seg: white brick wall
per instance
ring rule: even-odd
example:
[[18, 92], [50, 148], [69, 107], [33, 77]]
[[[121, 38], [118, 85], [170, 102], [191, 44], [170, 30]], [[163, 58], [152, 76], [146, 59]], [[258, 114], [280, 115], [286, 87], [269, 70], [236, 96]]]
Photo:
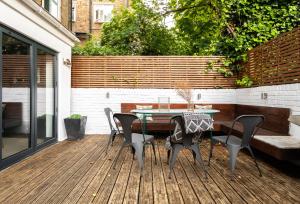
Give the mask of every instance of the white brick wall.
[[[255, 88], [239, 89], [236, 90], [236, 102], [239, 104], [251, 105], [266, 106], [277, 107], [290, 108], [293, 115], [300, 115], [300, 83], [296, 84], [281, 85], [271, 86], [264, 86]], [[290, 134], [294, 136], [300, 137], [300, 127], [292, 124], [290, 127]], [[261, 99], [261, 93], [267, 93], [268, 95], [266, 100]]]
[[[103, 111], [105, 107], [109, 107], [115, 112], [121, 112], [121, 103], [132, 103], [136, 102], [143, 103], [157, 103], [159, 96], [166, 96], [170, 97], [171, 103], [184, 103], [184, 101], [178, 96], [174, 90], [170, 89], [112, 89], [90, 88], [72, 88], [71, 113], [77, 113], [88, 116], [86, 134], [105, 134], [109, 132], [109, 128], [108, 123]], [[202, 90], [194, 90], [194, 103], [235, 103], [236, 91], [232, 89], [204, 89]], [[201, 93], [201, 99], [199, 100], [196, 99], [198, 93]], [[106, 98], [106, 93], [109, 93], [110, 97]]]

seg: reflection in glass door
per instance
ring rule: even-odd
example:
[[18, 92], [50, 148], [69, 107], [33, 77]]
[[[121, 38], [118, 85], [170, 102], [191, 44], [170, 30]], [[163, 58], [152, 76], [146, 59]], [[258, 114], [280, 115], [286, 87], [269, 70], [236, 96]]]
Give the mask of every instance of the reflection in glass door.
[[37, 49], [37, 78], [36, 76], [37, 84], [37, 144], [41, 144], [54, 137], [54, 111], [55, 103], [54, 96], [54, 84], [55, 80], [54, 76], [55, 62], [55, 56], [41, 49]]
[[2, 159], [9, 157], [27, 149], [30, 148], [31, 120], [30, 121], [31, 105], [31, 85], [30, 81], [31, 77], [30, 49], [30, 45], [22, 41], [4, 33], [3, 32], [2, 39]]

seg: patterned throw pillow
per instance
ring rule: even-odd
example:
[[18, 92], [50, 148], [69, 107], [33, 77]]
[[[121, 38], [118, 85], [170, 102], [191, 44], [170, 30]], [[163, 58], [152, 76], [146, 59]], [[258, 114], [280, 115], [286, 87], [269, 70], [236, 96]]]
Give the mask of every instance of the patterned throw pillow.
[[182, 130], [180, 125], [176, 120], [175, 123], [175, 127], [174, 131], [172, 136], [171, 134], [171, 142], [176, 143], [181, 143], [183, 138], [182, 135]]
[[190, 134], [199, 132], [208, 131], [213, 129], [213, 121], [210, 115], [206, 114], [196, 113], [184, 113], [183, 116], [185, 124], [186, 134]]
[[171, 143], [181, 143], [183, 142], [182, 131], [180, 124], [176, 121], [175, 122], [175, 127], [174, 131], [172, 135], [167, 137], [166, 140], [166, 141], [165, 145], [166, 149], [171, 149]]

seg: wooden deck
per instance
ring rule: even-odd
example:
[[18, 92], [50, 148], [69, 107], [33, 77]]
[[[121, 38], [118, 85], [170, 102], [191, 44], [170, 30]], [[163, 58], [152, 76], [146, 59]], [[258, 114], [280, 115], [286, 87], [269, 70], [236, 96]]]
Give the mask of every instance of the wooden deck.
[[[124, 151], [119, 160], [115, 170], [112, 169], [112, 163], [119, 148], [120, 140], [112, 147], [106, 156], [104, 152], [106, 141], [106, 136], [89, 136], [82, 140], [75, 142], [62, 142], [46, 149], [0, 172], [0, 203], [84, 203], [123, 203], [209, 203], [300, 203], [300, 179], [291, 177], [283, 173], [266, 163], [259, 161], [264, 176], [260, 178], [251, 159], [247, 154], [241, 153], [238, 160], [235, 181], [231, 181], [228, 175], [226, 159], [228, 153], [220, 146], [216, 146], [214, 157], [211, 165], [208, 169], [208, 179], [204, 180], [203, 173], [198, 165], [194, 165], [191, 154], [187, 151], [180, 154], [175, 166], [175, 174], [172, 174], [172, 179], [168, 179], [168, 167], [166, 161], [166, 152], [162, 141], [158, 142], [156, 149], [159, 157], [158, 164], [154, 165], [154, 158], [151, 148], [146, 148], [146, 155], [145, 168], [142, 177], [139, 170], [137, 160], [133, 160], [129, 149]], [[206, 141], [202, 145], [203, 156], [207, 159], [208, 145]]]

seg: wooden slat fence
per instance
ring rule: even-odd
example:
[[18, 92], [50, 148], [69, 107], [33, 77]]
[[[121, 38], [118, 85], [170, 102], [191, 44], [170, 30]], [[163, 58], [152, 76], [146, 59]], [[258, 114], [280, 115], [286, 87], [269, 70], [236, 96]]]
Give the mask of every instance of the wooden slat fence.
[[267, 85], [285, 84], [296, 83], [300, 83], [300, 27], [298, 27], [289, 32], [284, 33], [276, 38], [253, 49], [248, 52], [248, 62], [246, 65], [246, 71], [254, 81], [254, 86]]
[[[218, 68], [222, 66], [222, 57], [218, 56], [192, 57], [194, 56], [111, 56], [73, 56], [72, 63], [72, 87], [75, 88], [173, 88], [178, 83], [188, 81], [191, 88], [234, 88], [234, 84], [235, 78], [225, 78], [220, 74], [215, 71]], [[211, 70], [208, 65], [210, 62], [214, 62], [214, 70]]]
[[[30, 55], [23, 55], [7, 54], [3, 54], [3, 73], [2, 86], [7, 88], [26, 87], [30, 87], [31, 73], [30, 66], [31, 68], [30, 59]], [[45, 87], [49, 84], [51, 88], [52, 86], [49, 82], [53, 81], [53, 71], [52, 73], [53, 65], [53, 59], [51, 55], [38, 55], [37, 62], [38, 69], [37, 72], [37, 87]], [[47, 69], [51, 69], [47, 73]]]

